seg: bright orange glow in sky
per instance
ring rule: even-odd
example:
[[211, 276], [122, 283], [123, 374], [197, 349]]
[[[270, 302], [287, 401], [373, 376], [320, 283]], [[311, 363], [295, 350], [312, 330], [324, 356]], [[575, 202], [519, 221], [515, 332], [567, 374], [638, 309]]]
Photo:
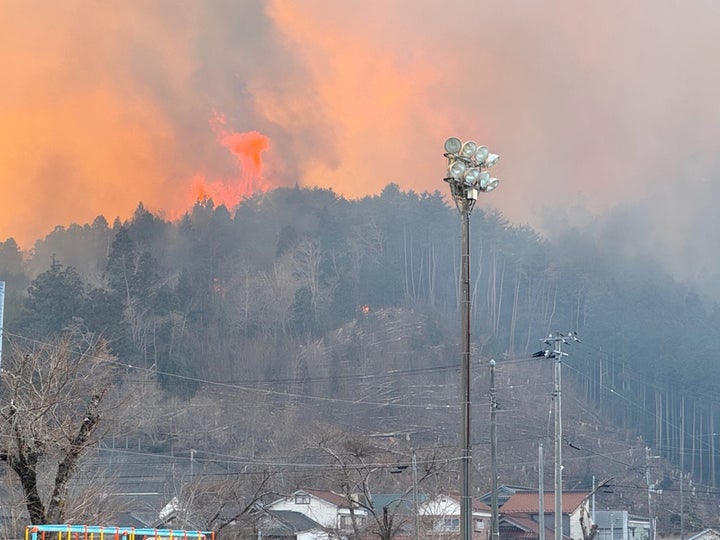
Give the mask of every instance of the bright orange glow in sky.
[[277, 186], [321, 186], [351, 198], [377, 193], [391, 181], [405, 190], [445, 192], [442, 146], [445, 137], [474, 138], [502, 156], [496, 170], [501, 186], [477, 205], [498, 208], [511, 220], [549, 232], [574, 224], [591, 223], [621, 205], [644, 209], [635, 231], [651, 243], [683, 242], [696, 222], [707, 222], [715, 192], [720, 136], [720, 74], [713, 65], [720, 50], [720, 9], [710, 0], [689, 3], [679, 10], [672, 0], [609, 1], [582, 5], [561, 0], [533, 3], [517, 0], [462, 0], [449, 14], [443, 2], [348, 0], [201, 2], [182, 0], [99, 2], [7, 0], [0, 21], [0, 182], [0, 240], [13, 236], [26, 250], [56, 226], [90, 222], [97, 216], [128, 218], [138, 204], [170, 218], [178, 217], [203, 195], [230, 207], [246, 195]]

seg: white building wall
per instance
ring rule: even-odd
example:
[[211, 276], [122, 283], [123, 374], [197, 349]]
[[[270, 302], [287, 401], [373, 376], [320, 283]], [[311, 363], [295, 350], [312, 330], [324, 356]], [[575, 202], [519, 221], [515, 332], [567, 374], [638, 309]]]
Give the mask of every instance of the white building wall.
[[309, 498], [309, 504], [295, 502], [297, 501], [295, 494], [275, 501], [268, 506], [269, 509], [276, 510], [284, 510], [297, 512], [305, 515], [325, 527], [330, 528], [338, 528], [337, 518], [337, 507], [328, 502], [308, 494]]
[[419, 508], [419, 512], [421, 515], [432, 516], [451, 516], [460, 514], [460, 504], [452, 498], [440, 496], [427, 502]]

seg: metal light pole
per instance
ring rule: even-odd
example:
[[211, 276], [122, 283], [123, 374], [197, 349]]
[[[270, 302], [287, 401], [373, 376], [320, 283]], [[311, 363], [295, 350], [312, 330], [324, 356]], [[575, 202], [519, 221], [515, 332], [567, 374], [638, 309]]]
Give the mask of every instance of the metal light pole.
[[489, 153], [487, 146], [479, 146], [473, 141], [462, 142], [459, 138], [451, 137], [445, 141], [445, 155], [448, 159], [447, 176], [443, 179], [449, 184], [452, 198], [461, 215], [461, 281], [462, 285], [461, 314], [461, 399], [461, 468], [460, 526], [461, 540], [470, 540], [472, 533], [472, 502], [470, 486], [470, 475], [472, 455], [470, 411], [470, 321], [471, 317], [470, 300], [470, 261], [469, 218], [480, 191], [487, 192], [494, 190], [499, 185], [499, 180], [490, 176], [486, 169], [493, 166], [497, 162], [499, 155]]

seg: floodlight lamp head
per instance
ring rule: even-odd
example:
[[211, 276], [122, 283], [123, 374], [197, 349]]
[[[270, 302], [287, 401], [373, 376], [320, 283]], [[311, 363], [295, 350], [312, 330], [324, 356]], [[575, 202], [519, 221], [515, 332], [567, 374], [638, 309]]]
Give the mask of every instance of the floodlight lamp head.
[[449, 165], [448, 170], [449, 175], [454, 179], [458, 180], [463, 178], [464, 173], [465, 174], [467, 167], [463, 161], [454, 161]]
[[479, 163], [484, 163], [488, 157], [489, 151], [487, 147], [483, 145], [477, 147], [474, 153], [475, 160]]
[[471, 167], [465, 171], [464, 176], [464, 181], [466, 185], [471, 186], [475, 186], [479, 180], [481, 173], [479, 169], [475, 167]]
[[485, 160], [485, 166], [489, 168], [496, 164], [499, 158], [498, 154], [489, 153], [486, 159]]
[[472, 141], [467, 141], [463, 144], [460, 152], [462, 156], [467, 158], [471, 158], [475, 155], [477, 148], [477, 144]]
[[499, 179], [492, 177], [494, 178], [491, 178], [483, 185], [482, 181], [480, 187], [484, 192], [488, 192], [492, 191], [498, 187], [499, 183]]
[[458, 138], [454, 137], [450, 137], [445, 141], [444, 146], [445, 152], [451, 154], [456, 154], [461, 151], [462, 146], [462, 142]]

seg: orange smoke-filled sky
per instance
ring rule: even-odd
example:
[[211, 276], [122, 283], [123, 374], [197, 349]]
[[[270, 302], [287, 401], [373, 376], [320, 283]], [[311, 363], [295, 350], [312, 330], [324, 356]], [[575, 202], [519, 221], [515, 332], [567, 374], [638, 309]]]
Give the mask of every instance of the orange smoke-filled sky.
[[[25, 250], [55, 226], [90, 222], [96, 216], [128, 218], [139, 202], [168, 217], [180, 216], [200, 193], [237, 199], [248, 191], [290, 185], [330, 187], [349, 198], [378, 193], [390, 181], [405, 189], [446, 191], [442, 145], [447, 136], [476, 139], [502, 156], [495, 173], [501, 178], [501, 187], [478, 203], [498, 208], [511, 220], [551, 233], [571, 223], [586, 224], [616, 214], [628, 217], [624, 243], [632, 247], [632, 235], [682, 259], [689, 232], [701, 224], [714, 223], [720, 141], [720, 72], [714, 62], [720, 53], [720, 5], [713, 0], [609, 0], [601, 2], [491, 0], [448, 2], [359, 0], [209, 0], [126, 0], [122, 2], [5, 0], [0, 21], [0, 176], [4, 193], [0, 202], [0, 240], [13, 236]], [[236, 145], [255, 136], [254, 155], [242, 153]], [[695, 236], [695, 252], [713, 249]], [[717, 272], [708, 259], [704, 272]]]

